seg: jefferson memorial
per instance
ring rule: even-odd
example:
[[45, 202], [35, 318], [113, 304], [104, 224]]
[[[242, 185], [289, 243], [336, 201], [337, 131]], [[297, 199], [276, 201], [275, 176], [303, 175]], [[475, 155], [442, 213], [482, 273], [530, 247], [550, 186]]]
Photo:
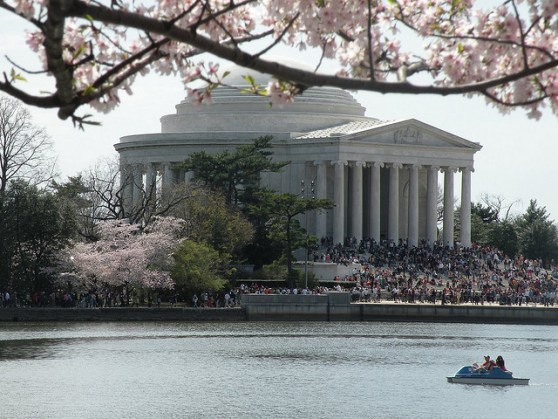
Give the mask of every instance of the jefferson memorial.
[[[306, 197], [329, 198], [336, 204], [332, 209], [308, 214], [308, 232], [319, 238], [332, 237], [334, 243], [342, 243], [348, 236], [356, 239], [371, 238], [377, 242], [406, 240], [409, 246], [415, 246], [420, 242], [433, 243], [441, 240], [450, 247], [454, 245], [454, 181], [461, 181], [459, 243], [467, 248], [471, 243], [471, 175], [473, 171], [475, 153], [481, 149], [480, 145], [414, 119], [388, 121], [366, 117], [364, 108], [347, 91], [327, 87], [311, 88], [295, 98], [294, 103], [282, 107], [270, 106], [268, 98], [244, 93], [240, 90], [249, 87], [243, 76], [251, 74], [258, 83], [265, 86], [270, 77], [234, 65], [225, 80], [228, 86], [221, 86], [212, 91], [213, 103], [209, 105], [198, 105], [188, 98], [177, 105], [175, 114], [161, 116], [161, 133], [131, 135], [122, 137], [114, 147], [119, 154], [125, 199], [140, 200], [146, 185], [157, 185], [161, 188], [179, 182], [188, 182], [193, 176], [175, 167], [192, 153], [201, 151], [215, 153], [252, 143], [257, 136], [272, 135], [273, 160], [291, 162], [279, 173], [263, 174], [263, 184], [281, 192], [300, 194], [303, 189]], [[440, 236], [438, 232], [438, 201], [443, 197], [443, 217]]]

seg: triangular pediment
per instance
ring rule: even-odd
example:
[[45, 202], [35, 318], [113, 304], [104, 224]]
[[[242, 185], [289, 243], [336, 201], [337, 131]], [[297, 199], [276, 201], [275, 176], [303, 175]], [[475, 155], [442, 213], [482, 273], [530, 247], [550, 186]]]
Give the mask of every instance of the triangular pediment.
[[383, 121], [371, 119], [366, 121], [356, 121], [319, 130], [297, 136], [296, 139], [338, 138], [340, 142], [351, 141], [368, 142], [372, 144], [393, 145], [406, 145], [418, 147], [422, 146], [427, 147], [460, 148], [479, 150], [483, 147], [479, 144], [470, 141], [415, 119], [410, 119], [395, 121]]

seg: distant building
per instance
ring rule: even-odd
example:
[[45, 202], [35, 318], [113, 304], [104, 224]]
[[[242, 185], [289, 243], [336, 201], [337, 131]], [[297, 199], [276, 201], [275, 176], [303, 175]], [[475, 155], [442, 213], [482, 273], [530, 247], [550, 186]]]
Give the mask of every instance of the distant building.
[[[209, 153], [234, 149], [264, 135], [273, 135], [274, 160], [291, 162], [280, 174], [264, 174], [263, 182], [277, 191], [301, 194], [301, 181], [307, 186], [313, 183], [316, 198], [330, 198], [336, 203], [332, 210], [313, 213], [309, 218], [308, 231], [319, 238], [329, 236], [336, 244], [348, 237], [393, 241], [406, 240], [411, 247], [424, 240], [432, 244], [439, 239], [453, 247], [454, 223], [454, 177], [457, 173], [461, 178], [460, 243], [467, 248], [471, 243], [470, 225], [471, 179], [475, 153], [481, 149], [480, 145], [414, 119], [387, 121], [366, 117], [364, 108], [346, 91], [330, 87], [311, 88], [296, 98], [293, 104], [284, 107], [270, 106], [267, 98], [240, 92], [248, 85], [243, 78], [250, 70], [234, 66], [225, 80], [230, 87], [221, 86], [213, 91], [213, 104], [196, 106], [187, 98], [176, 106], [176, 113], [161, 117], [161, 133], [124, 136], [114, 148], [119, 152], [127, 199], [140, 199], [143, 184], [167, 185], [190, 180], [191, 174], [172, 168], [194, 152], [205, 151]], [[437, 237], [438, 180], [441, 172], [443, 179], [443, 237]], [[264, 85], [269, 76], [259, 75], [255, 80]]]

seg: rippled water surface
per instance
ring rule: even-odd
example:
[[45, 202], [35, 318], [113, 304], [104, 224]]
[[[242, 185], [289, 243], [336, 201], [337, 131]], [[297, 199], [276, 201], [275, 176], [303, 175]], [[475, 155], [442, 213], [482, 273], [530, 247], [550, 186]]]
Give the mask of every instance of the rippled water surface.
[[[61, 324], [0, 323], [0, 418], [7, 418], [446, 418], [493, 418], [556, 417], [558, 388], [558, 327], [534, 326], [398, 323], [80, 323]], [[447, 383], [445, 377], [454, 373], [463, 365], [482, 360], [483, 354], [502, 355], [515, 376], [532, 378], [529, 386], [505, 387], [471, 386]]]

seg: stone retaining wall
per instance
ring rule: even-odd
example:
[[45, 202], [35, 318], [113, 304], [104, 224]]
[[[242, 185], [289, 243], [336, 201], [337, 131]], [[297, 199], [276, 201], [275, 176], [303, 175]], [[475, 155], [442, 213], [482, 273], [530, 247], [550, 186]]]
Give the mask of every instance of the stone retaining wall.
[[203, 322], [278, 321], [383, 321], [485, 323], [558, 325], [558, 308], [554, 307], [467, 305], [456, 305], [392, 303], [350, 303], [350, 293], [339, 292], [320, 295], [260, 295], [248, 294], [242, 296], [242, 308], [106, 308], [88, 309], [66, 308], [0, 308], [0, 321], [25, 321], [30, 322], [51, 321], [180, 321]]
[[350, 304], [350, 293], [330, 293], [323, 295], [244, 295], [242, 301], [248, 321], [287, 320], [348, 321], [402, 321], [478, 323], [539, 324], [558, 325], [558, 308], [551, 307], [467, 305], [414, 304], [402, 303], [360, 303]]
[[121, 321], [209, 321], [215, 322], [238, 321], [245, 321], [246, 317], [243, 308], [205, 308], [201, 309], [191, 308], [90, 308], [86, 309], [74, 308], [1, 308], [0, 313], [0, 321], [54, 322], [59, 321], [89, 321], [93, 322], [102, 321], [116, 322]]
[[401, 321], [440, 322], [506, 324], [535, 324], [558, 325], [558, 309], [545, 307], [509, 306], [451, 305], [410, 304], [401, 303], [399, 304], [356, 304], [352, 306], [359, 309], [359, 314], [355, 317], [362, 321]]

